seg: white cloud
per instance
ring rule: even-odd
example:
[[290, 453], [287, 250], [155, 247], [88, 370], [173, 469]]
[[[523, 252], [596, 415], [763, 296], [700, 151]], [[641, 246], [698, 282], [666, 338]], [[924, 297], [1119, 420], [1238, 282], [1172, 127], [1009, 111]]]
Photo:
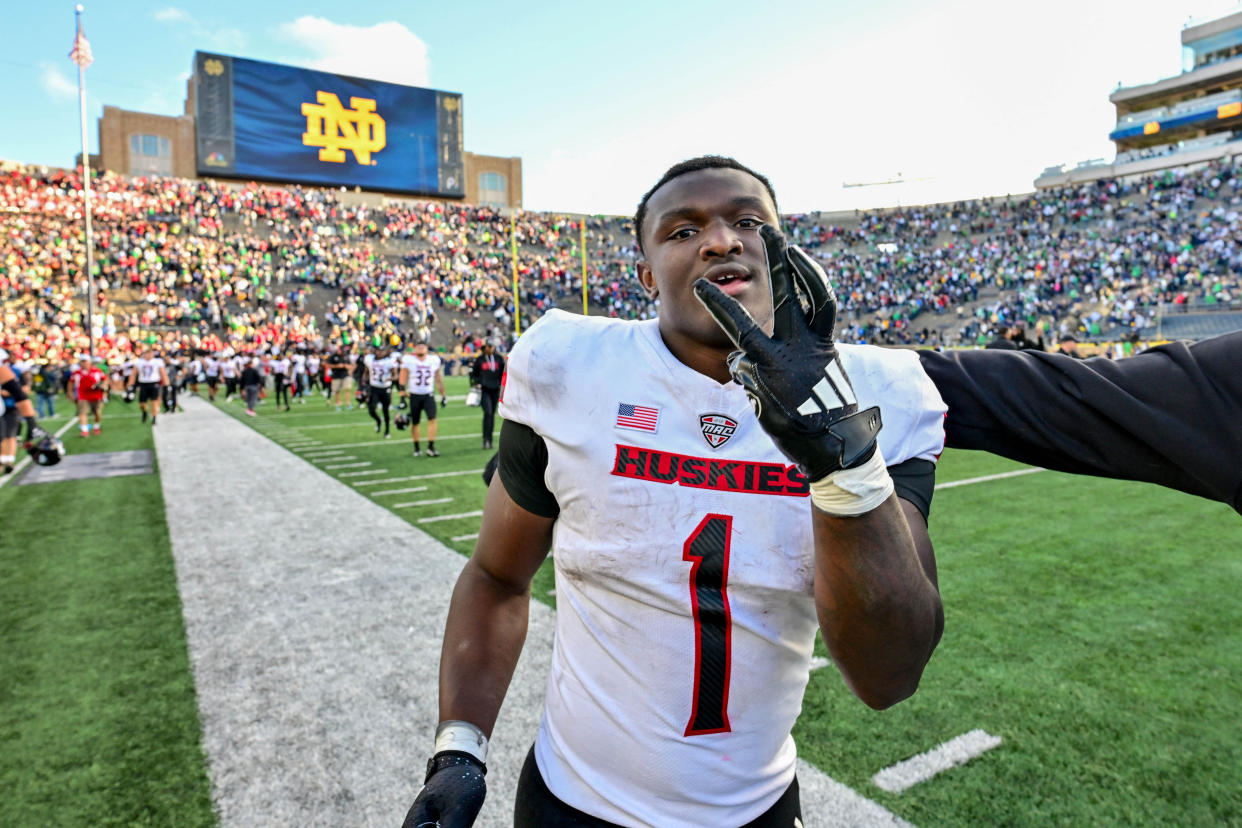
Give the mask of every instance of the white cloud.
[[337, 23], [324, 18], [307, 15], [277, 27], [278, 36], [297, 45], [311, 59], [298, 61], [319, 70], [417, 86], [429, 86], [430, 72], [427, 45], [403, 24], [393, 21], [383, 22], [367, 27]]
[[167, 23], [178, 23], [183, 22], [192, 24], [195, 22], [193, 18], [189, 13], [182, 9], [174, 7], [166, 7], [155, 12], [153, 16], [156, 21]]
[[76, 82], [71, 79], [52, 63], [41, 62], [41, 84], [45, 91], [54, 98], [65, 99], [73, 98], [78, 93]]

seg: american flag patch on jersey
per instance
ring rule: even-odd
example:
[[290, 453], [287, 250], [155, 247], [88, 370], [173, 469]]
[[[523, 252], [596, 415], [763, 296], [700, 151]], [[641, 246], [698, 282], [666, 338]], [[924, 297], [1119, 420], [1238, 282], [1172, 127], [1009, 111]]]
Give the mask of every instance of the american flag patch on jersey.
[[619, 403], [616, 420], [616, 426], [620, 428], [626, 428], [651, 432], [657, 432], [660, 411], [657, 407], [638, 405], [626, 403]]

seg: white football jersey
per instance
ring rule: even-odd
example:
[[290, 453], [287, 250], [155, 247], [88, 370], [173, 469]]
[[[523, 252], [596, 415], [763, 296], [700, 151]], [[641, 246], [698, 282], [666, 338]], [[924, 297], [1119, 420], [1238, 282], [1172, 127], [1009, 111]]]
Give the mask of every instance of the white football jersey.
[[302, 354], [294, 354], [291, 359], [293, 366], [293, 370], [295, 374], [306, 374], [306, 357]]
[[219, 362], [213, 357], [206, 357], [203, 362], [205, 369], [206, 376], [211, 377], [215, 377], [219, 375]]
[[290, 361], [286, 358], [278, 358], [270, 362], [271, 371], [273, 375], [288, 376], [290, 369]]
[[163, 359], [158, 356], [148, 360], [141, 358], [137, 359], [134, 364], [137, 372], [137, 382], [142, 383], [158, 383], [161, 378], [161, 369], [165, 368], [165, 363]]
[[429, 353], [425, 357], [421, 358], [414, 355], [406, 355], [402, 360], [402, 367], [408, 371], [407, 382], [407, 391], [412, 394], [433, 394], [434, 379], [442, 364], [441, 358], [437, 354]]
[[[558, 598], [554, 651], [535, 755], [549, 790], [571, 806], [619, 825], [695, 828], [746, 824], [772, 806], [794, 779], [796, 753], [791, 731], [801, 707], [818, 625], [813, 598], [814, 556], [808, 483], [762, 430], [740, 385], [719, 383], [679, 362], [664, 345], [655, 320], [634, 323], [551, 311], [526, 332], [511, 353], [499, 413], [541, 434], [549, 451], [545, 482], [561, 507], [552, 538]], [[915, 457], [935, 461], [943, 447], [945, 405], [912, 352], [840, 344], [841, 358], [862, 408], [878, 403], [884, 420], [878, 443], [890, 466]]]
[[396, 358], [392, 355], [382, 358], [377, 358], [371, 354], [367, 354], [364, 361], [369, 371], [369, 383], [371, 387], [384, 389], [389, 388], [397, 377], [398, 368]]
[[220, 366], [220, 374], [226, 379], [233, 379], [237, 377], [238, 371], [235, 358], [231, 357], [221, 361]]

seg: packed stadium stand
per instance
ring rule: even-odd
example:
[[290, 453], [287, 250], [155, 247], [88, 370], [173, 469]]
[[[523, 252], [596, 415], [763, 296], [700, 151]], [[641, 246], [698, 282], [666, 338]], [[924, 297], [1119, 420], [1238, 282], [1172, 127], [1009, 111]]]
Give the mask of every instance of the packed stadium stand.
[[[513, 331], [515, 310], [512, 274], [515, 260], [522, 327], [553, 306], [581, 311], [580, 221], [586, 223], [589, 313], [631, 318], [650, 318], [655, 310], [634, 279], [635, 250], [629, 218], [517, 212], [510, 217], [492, 208], [407, 200], [386, 204], [337, 190], [104, 174], [93, 175], [94, 260], [98, 296], [94, 328], [105, 349], [127, 351], [134, 341], [156, 339], [168, 347], [247, 350], [264, 343], [362, 346], [427, 334], [446, 353], [470, 354], [486, 336]], [[1242, 327], [1241, 178], [1231, 157], [1130, 180], [1106, 179], [1014, 197], [845, 214], [787, 215], [789, 234], [822, 261], [840, 293], [842, 340], [929, 346], [983, 345], [1017, 327], [1049, 346], [1067, 335], [1100, 343], [1175, 337], [1197, 338]], [[0, 345], [35, 357], [83, 344], [86, 289], [79, 172], [8, 164], [0, 168], [0, 289], [4, 310]]]

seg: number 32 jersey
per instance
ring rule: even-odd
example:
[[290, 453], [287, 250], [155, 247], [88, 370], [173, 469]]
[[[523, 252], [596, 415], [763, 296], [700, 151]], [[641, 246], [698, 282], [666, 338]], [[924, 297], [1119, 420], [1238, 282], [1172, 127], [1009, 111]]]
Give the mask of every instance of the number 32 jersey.
[[[765, 812], [793, 781], [796, 753], [790, 731], [800, 711], [818, 625], [813, 600], [813, 545], [807, 481], [763, 432], [740, 385], [720, 384], [680, 363], [663, 344], [655, 321], [634, 323], [550, 312], [529, 329], [511, 353], [500, 409], [502, 417], [525, 424], [543, 438], [549, 455], [544, 481], [560, 507], [553, 538], [558, 604], [554, 650], [535, 755], [545, 781], [557, 798], [581, 810], [619, 825], [669, 828], [743, 825]], [[934, 461], [942, 449], [945, 406], [913, 353], [844, 344], [838, 348], [861, 407], [881, 405], [880, 449], [889, 466], [914, 458]]]

